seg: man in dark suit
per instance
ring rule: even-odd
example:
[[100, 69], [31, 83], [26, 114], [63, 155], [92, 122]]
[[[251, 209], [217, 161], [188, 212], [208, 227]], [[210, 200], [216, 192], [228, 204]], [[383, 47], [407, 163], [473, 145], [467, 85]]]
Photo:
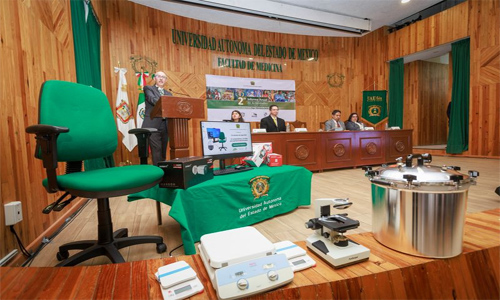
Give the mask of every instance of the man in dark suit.
[[286, 131], [286, 127], [285, 122], [283, 119], [277, 117], [279, 110], [278, 106], [276, 105], [271, 105], [269, 108], [270, 114], [269, 116], [262, 118], [260, 124], [260, 128], [265, 128], [267, 132], [275, 132]]
[[160, 117], [151, 118], [150, 114], [154, 106], [160, 98], [161, 96], [166, 95], [171, 96], [171, 93], [164, 89], [167, 79], [166, 74], [162, 71], [157, 71], [154, 78], [155, 84], [151, 86], [144, 86], [145, 102], [145, 115], [142, 128], [154, 128], [158, 129], [158, 133], [153, 133], [150, 138], [150, 145], [152, 154], [153, 164], [156, 165], [161, 161], [166, 161], [166, 155], [168, 139], [167, 124], [167, 120]]

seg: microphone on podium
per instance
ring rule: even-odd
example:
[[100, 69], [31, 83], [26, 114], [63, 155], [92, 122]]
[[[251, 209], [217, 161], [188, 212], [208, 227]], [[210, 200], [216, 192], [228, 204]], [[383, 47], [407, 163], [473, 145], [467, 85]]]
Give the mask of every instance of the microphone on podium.
[[168, 89], [171, 93], [175, 94], [182, 95], [189, 97], [189, 95], [187, 94], [174, 91], [170, 88]]

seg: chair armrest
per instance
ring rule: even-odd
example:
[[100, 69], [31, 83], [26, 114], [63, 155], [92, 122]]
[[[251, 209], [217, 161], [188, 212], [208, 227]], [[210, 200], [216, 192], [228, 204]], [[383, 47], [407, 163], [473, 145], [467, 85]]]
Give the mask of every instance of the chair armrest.
[[27, 133], [36, 135], [36, 143], [35, 158], [41, 158], [43, 162], [43, 166], [46, 170], [48, 182], [46, 189], [48, 193], [54, 193], [60, 190], [57, 184], [57, 177], [56, 170], [58, 165], [57, 152], [57, 139], [60, 133], [65, 133], [69, 132], [69, 128], [41, 124], [37, 125], [33, 125], [26, 128]]
[[137, 128], [129, 130], [129, 134], [133, 134], [136, 135], [138, 142], [138, 153], [140, 158], [141, 164], [147, 164], [147, 159], [149, 155], [149, 139], [152, 133], [155, 133], [159, 131], [155, 128]]
[[129, 130], [129, 134], [136, 134], [134, 135], [141, 134], [145, 134], [149, 133], [150, 134], [158, 131], [158, 129], [154, 128], [134, 128], [136, 129], [131, 129]]
[[36, 125], [33, 125], [26, 128], [26, 132], [32, 134], [48, 134], [52, 135], [53, 134], [65, 133], [69, 132], [69, 128], [65, 127], [55, 126], [49, 125], [40, 124]]

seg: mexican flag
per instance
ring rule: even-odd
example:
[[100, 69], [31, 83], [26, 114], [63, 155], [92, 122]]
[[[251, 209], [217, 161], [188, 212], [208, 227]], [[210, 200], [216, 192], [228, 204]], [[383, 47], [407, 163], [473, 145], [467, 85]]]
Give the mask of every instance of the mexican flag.
[[139, 93], [136, 117], [137, 128], [142, 128], [142, 124], [144, 120], [145, 112], [145, 96], [143, 92], [142, 91]]
[[127, 91], [127, 84], [125, 74], [128, 71], [124, 68], [119, 68], [115, 67], [114, 71], [119, 74], [119, 81], [116, 102], [116, 108], [117, 126], [123, 137], [122, 141], [126, 148], [131, 152], [137, 144], [137, 140], [135, 135], [127, 133], [129, 130], [136, 128], [134, 120], [131, 109], [129, 103]]
[[146, 83], [146, 78], [150, 76], [148, 72], [137, 72], [135, 76], [139, 78], [137, 83], [139, 87], [140, 92], [138, 98], [136, 116], [136, 120], [137, 128], [141, 128], [144, 120], [145, 112], [145, 96], [143, 92], [143, 88]]

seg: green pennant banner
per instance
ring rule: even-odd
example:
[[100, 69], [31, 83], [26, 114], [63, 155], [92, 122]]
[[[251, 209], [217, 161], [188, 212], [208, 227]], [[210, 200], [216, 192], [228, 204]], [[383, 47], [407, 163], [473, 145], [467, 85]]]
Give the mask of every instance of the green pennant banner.
[[381, 122], [387, 118], [387, 103], [386, 99], [387, 91], [383, 90], [377, 91], [363, 91], [362, 118], [374, 126]]

